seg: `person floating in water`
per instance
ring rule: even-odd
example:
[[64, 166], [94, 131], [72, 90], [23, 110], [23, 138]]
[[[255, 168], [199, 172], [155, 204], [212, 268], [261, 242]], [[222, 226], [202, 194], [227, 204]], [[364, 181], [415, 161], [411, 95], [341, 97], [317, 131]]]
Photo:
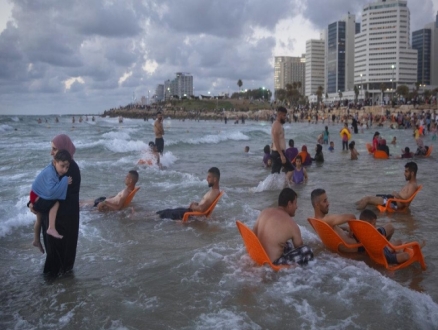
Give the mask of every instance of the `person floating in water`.
[[59, 234], [56, 228], [56, 218], [59, 206], [59, 200], [65, 200], [66, 198], [68, 185], [72, 183], [72, 178], [64, 176], [68, 170], [72, 159], [70, 153], [66, 150], [59, 150], [54, 157], [54, 160], [45, 168], [39, 174], [32, 185], [32, 189], [30, 193], [30, 199], [28, 206], [32, 203], [32, 209], [38, 215], [34, 227], [34, 238], [33, 245], [39, 248], [42, 253], [45, 253], [40, 240], [41, 224], [41, 218], [43, 213], [49, 213], [49, 226], [46, 232], [47, 234], [59, 239], [62, 239], [63, 236]]
[[183, 207], [171, 209], [167, 209], [156, 212], [160, 217], [162, 219], [168, 218], [174, 220], [181, 220], [186, 212], [191, 212], [195, 211], [200, 212], [205, 212], [211, 205], [216, 199], [220, 193], [219, 183], [220, 179], [220, 172], [217, 167], [213, 167], [208, 170], [207, 177], [207, 181], [208, 185], [211, 189], [206, 193], [200, 202], [192, 202], [187, 209]]
[[122, 209], [126, 200], [128, 196], [136, 187], [136, 183], [138, 182], [139, 176], [138, 171], [132, 170], [128, 172], [125, 178], [125, 188], [119, 192], [116, 196], [105, 198], [107, 197], [100, 197], [94, 201], [94, 207], [97, 207], [98, 210], [102, 212], [105, 211], [117, 211]]
[[292, 217], [295, 216], [295, 212], [297, 208], [297, 195], [294, 190], [285, 187], [280, 193], [278, 199], [278, 206], [266, 209], [261, 212], [257, 219], [253, 230], [267, 254], [272, 263], [276, 265], [305, 265], [315, 257], [311, 248], [303, 243], [300, 229]]

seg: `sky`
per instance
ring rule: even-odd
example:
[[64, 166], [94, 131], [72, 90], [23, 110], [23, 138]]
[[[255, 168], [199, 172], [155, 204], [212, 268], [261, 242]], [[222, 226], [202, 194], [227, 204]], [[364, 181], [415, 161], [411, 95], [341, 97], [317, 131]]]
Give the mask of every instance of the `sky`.
[[[127, 104], [144, 96], [153, 97], [157, 84], [174, 79], [176, 71], [193, 74], [194, 95], [205, 94], [219, 95], [238, 91], [237, 80], [242, 79], [244, 89], [266, 88], [274, 90], [274, 56], [301, 56], [305, 51], [306, 40], [319, 38], [321, 32], [329, 23], [339, 20], [349, 12], [356, 15], [356, 21], [360, 21], [361, 9], [369, 0], [217, 0], [125, 0], [0, 0], [0, 114], [99, 114], [105, 110]], [[407, 0], [411, 14], [411, 32], [433, 21], [438, 10], [438, 0]]]

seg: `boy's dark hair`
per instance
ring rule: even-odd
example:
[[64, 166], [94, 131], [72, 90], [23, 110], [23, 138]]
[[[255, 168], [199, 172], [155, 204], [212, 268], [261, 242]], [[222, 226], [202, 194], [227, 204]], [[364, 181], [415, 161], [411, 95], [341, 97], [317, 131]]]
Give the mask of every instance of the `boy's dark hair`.
[[58, 162], [61, 161], [68, 161], [70, 163], [72, 160], [72, 158], [70, 154], [67, 150], [63, 149], [59, 150], [58, 151], [54, 156], [54, 160]]
[[287, 113], [287, 109], [284, 107], [281, 106], [277, 108], [277, 112]]
[[350, 142], [349, 145], [348, 144], [350, 150], [354, 149], [354, 143], [352, 142]]
[[302, 163], [303, 159], [302, 161], [302, 156], [301, 155], [297, 155], [295, 159], [295, 160], [299, 159]]
[[414, 173], [416, 176], [418, 168], [418, 167], [416, 163], [414, 162], [408, 162], [407, 164], [406, 162], [405, 168], [408, 168], [409, 171]]
[[289, 141], [289, 147], [294, 147], [294, 141], [295, 140], [291, 139]]
[[139, 175], [137, 171], [135, 170], [131, 170], [130, 169], [129, 174], [134, 182], [134, 184], [137, 183], [138, 179], [139, 179]]
[[289, 201], [292, 202], [296, 199], [297, 195], [295, 191], [293, 189], [289, 188], [284, 188], [280, 193], [278, 199], [278, 206], [285, 207], [286, 207]]
[[319, 188], [314, 190], [311, 192], [311, 200], [312, 206], [314, 206], [316, 202], [317, 198], [318, 198], [322, 195], [326, 193], [327, 192], [323, 189]]
[[268, 145], [267, 144], [264, 148], [264, 153], [270, 153], [270, 146]]
[[405, 153], [410, 153], [410, 148], [409, 147], [405, 147], [404, 151], [405, 149]]
[[215, 176], [219, 181], [220, 177], [220, 172], [218, 168], [216, 167], [211, 167], [208, 171], [208, 173], [214, 174], [212, 175]]
[[148, 143], [149, 147], [154, 147], [155, 145], [156, 144], [152, 141], [151, 141]]
[[162, 113], [163, 112], [159, 111], [158, 110], [157, 115], [162, 114]]
[[366, 209], [362, 211], [359, 216], [359, 219], [368, 222], [370, 222], [377, 219], [377, 217], [375, 213], [372, 210]]

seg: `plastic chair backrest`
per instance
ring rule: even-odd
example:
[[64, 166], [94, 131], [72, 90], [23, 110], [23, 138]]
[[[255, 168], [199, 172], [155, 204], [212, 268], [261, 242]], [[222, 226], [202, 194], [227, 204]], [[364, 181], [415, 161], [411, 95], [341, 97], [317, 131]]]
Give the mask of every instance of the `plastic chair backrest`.
[[356, 244], [348, 244], [334, 231], [332, 227], [325, 222], [321, 220], [313, 218], [308, 218], [308, 220], [311, 225], [320, 238], [324, 245], [331, 250], [335, 252], [339, 252], [339, 246], [343, 245], [348, 248], [354, 249], [363, 246], [360, 243]]
[[[365, 221], [359, 220], [349, 220], [348, 223], [351, 230], [361, 243], [372, 260], [379, 264], [384, 266], [389, 270], [397, 270], [405, 267], [416, 261], [419, 262], [423, 270], [427, 268], [419, 244], [415, 242], [408, 243], [397, 246], [392, 245], [383, 235], [381, 235], [373, 225]], [[384, 248], [387, 246], [394, 250], [403, 250], [410, 255], [410, 259], [401, 264], [393, 265], [389, 265], [384, 254]]]
[[190, 216], [205, 216], [208, 218], [210, 217], [217, 204], [222, 196], [224, 192], [225, 191], [220, 191], [219, 195], [216, 198], [210, 206], [205, 212], [196, 212], [198, 211], [188, 212], [184, 213], [183, 219], [183, 222], [186, 222]]
[[431, 144], [428, 148], [428, 150], [425, 156], [425, 157], [429, 157], [431, 154], [433, 150], [433, 146]]
[[130, 204], [136, 193], [140, 188], [141, 187], [135, 187], [133, 191], [128, 195], [123, 205], [123, 208], [127, 207]]
[[388, 159], [389, 157], [385, 151], [381, 150], [375, 150], [374, 153], [374, 158], [381, 159]]
[[280, 269], [290, 267], [286, 265], [274, 265], [269, 258], [260, 242], [258, 238], [253, 231], [240, 221], [236, 221], [237, 227], [243, 240], [247, 251], [249, 255], [258, 265], [262, 265], [267, 264], [275, 271], [279, 271]]
[[372, 144], [368, 143], [366, 143], [366, 147], [369, 153], [372, 154], [373, 152], [373, 148]]
[[[423, 186], [419, 185], [416, 190], [411, 196], [411, 197], [405, 200], [401, 199], [393, 198], [388, 199], [386, 205], [378, 205], [377, 207], [381, 213], [386, 211], [391, 212], [401, 211], [405, 211], [409, 208], [410, 204], [418, 193], [419, 192], [420, 192]], [[391, 206], [390, 206], [392, 202], [399, 202], [409, 204], [401, 210], [391, 208]]]

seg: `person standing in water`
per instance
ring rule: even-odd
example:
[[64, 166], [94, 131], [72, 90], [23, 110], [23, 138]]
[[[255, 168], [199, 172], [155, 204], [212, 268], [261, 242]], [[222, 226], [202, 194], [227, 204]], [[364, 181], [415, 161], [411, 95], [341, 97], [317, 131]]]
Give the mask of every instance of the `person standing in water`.
[[162, 155], [163, 155], [164, 145], [164, 141], [163, 137], [164, 133], [163, 122], [163, 118], [161, 112], [157, 112], [157, 118], [154, 124], [155, 142], [156, 148], [157, 146], [157, 151]]
[[273, 145], [271, 151], [272, 167], [271, 173], [280, 173], [281, 168], [284, 167], [286, 172], [290, 172], [293, 171], [293, 166], [290, 161], [286, 156], [285, 153], [286, 146], [283, 125], [286, 121], [287, 113], [287, 109], [283, 107], [279, 107], [277, 110], [277, 117], [275, 121], [272, 126], [271, 133], [272, 141]]

